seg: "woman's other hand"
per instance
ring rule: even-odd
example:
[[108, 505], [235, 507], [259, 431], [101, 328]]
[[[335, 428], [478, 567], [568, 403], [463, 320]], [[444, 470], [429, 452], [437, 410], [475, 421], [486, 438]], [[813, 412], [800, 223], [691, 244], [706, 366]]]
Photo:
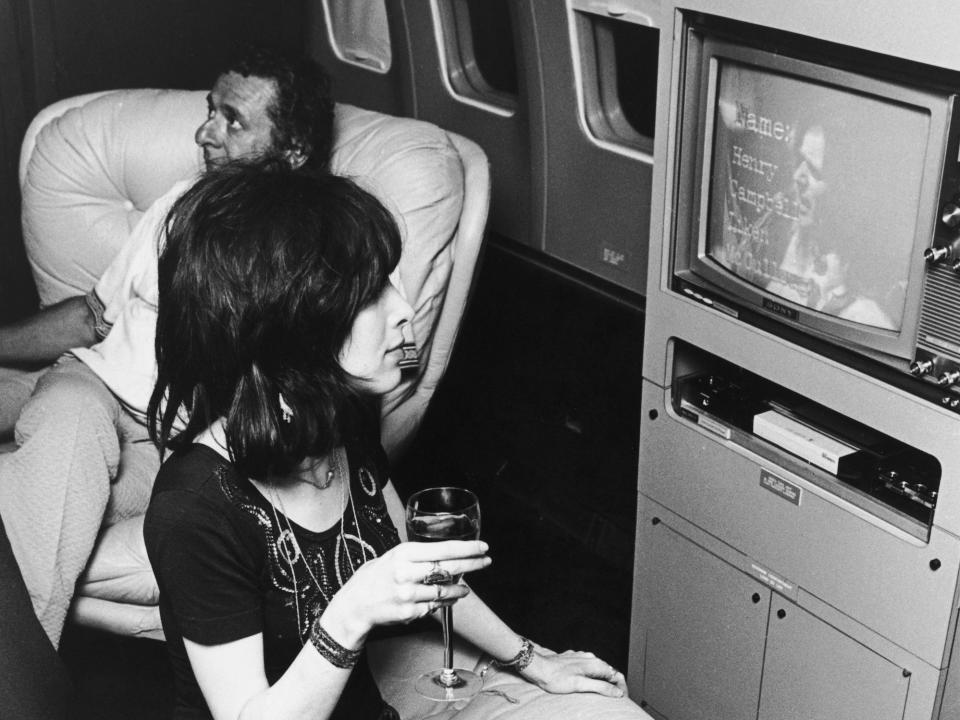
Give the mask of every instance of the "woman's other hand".
[[524, 678], [534, 683], [547, 692], [558, 694], [589, 692], [616, 698], [626, 696], [627, 690], [624, 675], [606, 662], [589, 652], [582, 652], [569, 650], [559, 654], [536, 645], [533, 661], [520, 673]]
[[432, 543], [402, 543], [360, 567], [334, 597], [323, 614], [322, 625], [348, 647], [358, 647], [372, 628], [379, 625], [406, 623], [422, 617], [442, 606], [452, 604], [471, 592], [466, 585], [453, 582], [453, 578], [489, 566], [492, 560], [487, 556], [488, 546], [484, 541], [444, 541]]

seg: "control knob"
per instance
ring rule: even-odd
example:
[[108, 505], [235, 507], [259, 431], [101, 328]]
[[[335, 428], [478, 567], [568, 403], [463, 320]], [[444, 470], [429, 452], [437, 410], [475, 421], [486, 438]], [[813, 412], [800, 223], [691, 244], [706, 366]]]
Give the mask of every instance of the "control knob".
[[937, 384], [942, 386], [955, 384], [960, 378], [960, 371], [954, 370], [944, 372], [937, 380]]
[[942, 210], [941, 221], [947, 226], [952, 229], [956, 229], [960, 224], [960, 206], [957, 199], [946, 204]]
[[923, 252], [923, 256], [924, 260], [931, 264], [937, 263], [947, 258], [950, 253], [949, 248], [941, 246], [927, 247]]
[[934, 361], [927, 359], [925, 360], [915, 360], [910, 364], [909, 369], [911, 373], [916, 376], [921, 376], [930, 373], [934, 366]]

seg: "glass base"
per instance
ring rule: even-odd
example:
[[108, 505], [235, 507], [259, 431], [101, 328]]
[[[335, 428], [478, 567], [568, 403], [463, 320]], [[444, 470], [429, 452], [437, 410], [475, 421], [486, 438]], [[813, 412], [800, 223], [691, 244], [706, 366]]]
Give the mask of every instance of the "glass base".
[[478, 674], [468, 670], [458, 668], [451, 670], [442, 669], [423, 674], [415, 681], [415, 689], [422, 696], [432, 700], [445, 702], [469, 699], [481, 691], [483, 682]]

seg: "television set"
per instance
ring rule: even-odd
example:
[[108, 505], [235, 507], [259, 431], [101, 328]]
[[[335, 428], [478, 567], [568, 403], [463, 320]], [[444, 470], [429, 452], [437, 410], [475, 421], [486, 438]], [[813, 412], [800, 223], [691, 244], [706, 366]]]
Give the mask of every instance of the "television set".
[[883, 373], [956, 409], [960, 406], [960, 187], [958, 97], [960, 79], [949, 72], [786, 33], [700, 16], [688, 23], [683, 45], [681, 104], [678, 113], [673, 231], [673, 289], [719, 310], [866, 369]]

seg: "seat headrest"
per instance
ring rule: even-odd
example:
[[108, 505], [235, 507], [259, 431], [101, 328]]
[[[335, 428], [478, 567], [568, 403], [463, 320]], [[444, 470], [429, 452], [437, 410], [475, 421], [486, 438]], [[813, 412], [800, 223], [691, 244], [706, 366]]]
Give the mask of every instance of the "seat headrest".
[[42, 305], [48, 305], [70, 296], [88, 292], [115, 255], [146, 208], [179, 179], [189, 176], [200, 168], [202, 159], [193, 141], [193, 133], [205, 113], [205, 93], [158, 90], [132, 90], [106, 94], [49, 120], [39, 131], [27, 163], [22, 189], [22, 214], [25, 249], [32, 268]]

